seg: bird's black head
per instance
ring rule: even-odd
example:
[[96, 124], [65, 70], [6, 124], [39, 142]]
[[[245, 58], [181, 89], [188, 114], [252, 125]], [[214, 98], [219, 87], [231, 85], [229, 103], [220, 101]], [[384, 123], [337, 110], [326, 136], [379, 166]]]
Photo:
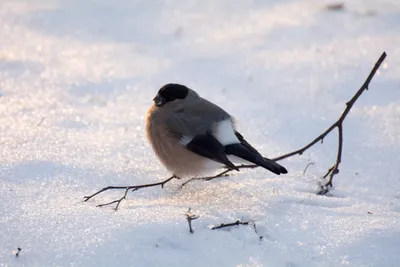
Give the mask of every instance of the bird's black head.
[[167, 103], [173, 101], [177, 99], [185, 99], [189, 92], [189, 90], [186, 86], [178, 84], [169, 83], [160, 88], [157, 95], [156, 96], [153, 100], [156, 106], [162, 106]]

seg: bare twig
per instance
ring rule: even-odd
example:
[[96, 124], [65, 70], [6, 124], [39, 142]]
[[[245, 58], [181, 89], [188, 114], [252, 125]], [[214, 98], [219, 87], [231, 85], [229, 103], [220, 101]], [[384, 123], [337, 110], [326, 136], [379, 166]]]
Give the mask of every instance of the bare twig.
[[210, 229], [213, 230], [215, 230], [230, 227], [241, 225], [253, 225], [254, 232], [258, 235], [260, 242], [263, 238], [263, 236], [259, 235], [256, 225], [254, 221], [247, 221], [243, 222], [239, 220], [236, 221], [231, 223], [226, 223], [228, 224], [221, 223], [220, 225], [211, 227]]
[[332, 187], [332, 181], [335, 174], [339, 173], [339, 166], [341, 162], [342, 153], [343, 149], [343, 123], [346, 117], [354, 104], [364, 91], [368, 89], [370, 83], [380, 66], [386, 57], [386, 53], [384, 52], [377, 61], [374, 66], [369, 75], [363, 84], [352, 98], [346, 103], [346, 107], [342, 114], [336, 122], [331, 125], [328, 129], [310, 143], [302, 148], [293, 152], [283, 155], [274, 159], [276, 161], [284, 159], [292, 156], [297, 154], [300, 155], [308, 149], [318, 142], [323, 140], [334, 128], [338, 127], [338, 151], [336, 161], [334, 165], [330, 168], [328, 172], [329, 178], [325, 185], [321, 189], [317, 194], [323, 195], [328, 192], [328, 187]]
[[307, 170], [310, 165], [315, 165], [315, 163], [313, 162], [311, 162], [307, 164], [303, 172], [303, 176], [305, 174]]
[[[328, 187], [332, 187], [332, 182], [334, 175], [339, 174], [339, 166], [341, 162], [342, 153], [343, 149], [343, 123], [346, 117], [354, 104], [364, 91], [368, 89], [370, 83], [380, 66], [386, 57], [386, 52], [383, 52], [363, 84], [352, 98], [346, 103], [346, 107], [345, 109], [337, 121], [335, 122], [329, 127], [321, 134], [308, 144], [301, 148], [292, 152], [271, 159], [275, 161], [279, 161], [296, 155], [301, 155], [307, 150], [319, 142], [323, 143], [324, 138], [330, 134], [333, 129], [338, 128], [338, 149], [336, 161], [334, 165], [329, 169], [327, 174], [322, 178], [327, 178], [328, 176], [328, 181], [323, 185], [318, 193], [319, 195], [323, 195], [330, 191], [329, 190]], [[212, 177], [201, 178], [197, 178], [189, 180], [185, 183], [185, 185], [191, 181], [200, 179], [209, 181], [210, 180], [224, 176], [225, 176], [234, 169], [228, 169]], [[237, 166], [239, 169], [252, 168], [256, 168], [259, 166], [252, 164], [245, 164]]]
[[224, 224], [224, 223], [219, 224], [221, 225], [211, 227], [211, 230], [213, 230], [229, 227], [240, 225], [247, 225], [251, 222], [242, 222], [239, 220], [236, 221], [236, 222]]
[[176, 178], [178, 178], [174, 175], [163, 181], [155, 183], [139, 185], [129, 186], [109, 186], [102, 189], [89, 196], [85, 196], [84, 198], [84, 202], [86, 202], [95, 196], [105, 191], [112, 190], [125, 190], [124, 194], [120, 199], [112, 201], [108, 203], [96, 205], [100, 207], [109, 205], [117, 203], [114, 209], [117, 210], [122, 200], [124, 200], [129, 190], [135, 191], [140, 189], [150, 187], [161, 186], [161, 188], [163, 188], [165, 184], [172, 180], [172, 179]]
[[22, 249], [19, 247], [18, 246], [17, 251], [15, 254], [16, 257], [19, 257], [19, 255]]
[[36, 127], [42, 126], [40, 125], [43, 123], [45, 119], [45, 117], [42, 117], [40, 121], [39, 122]]
[[256, 224], [253, 220], [252, 224], [253, 224], [254, 231], [259, 237], [259, 241], [262, 241], [263, 237], [264, 236], [259, 235]]
[[[346, 107], [338, 120], [329, 127], [321, 134], [308, 144], [299, 149], [272, 159], [273, 161], [278, 161], [297, 155], [302, 155], [307, 150], [319, 142], [323, 143], [324, 138], [327, 136], [336, 128], [338, 129], [338, 148], [336, 161], [333, 165], [323, 177], [324, 179], [328, 178], [328, 181], [323, 185], [318, 193], [320, 195], [324, 195], [329, 192], [329, 187], [332, 187], [333, 176], [339, 173], [339, 166], [341, 162], [343, 147], [343, 122], [354, 104], [364, 91], [368, 89], [370, 83], [380, 66], [386, 57], [386, 53], [384, 51], [375, 64], [369, 75], [363, 84], [351, 99], [346, 103]], [[162, 188], [167, 182], [178, 177], [172, 176], [164, 181], [156, 183], [142, 185], [128, 186], [109, 186], [104, 188], [89, 196], [84, 197], [86, 201], [103, 192], [109, 190], [125, 190], [124, 196], [119, 199], [98, 206], [103, 206], [117, 203], [115, 209], [117, 209], [121, 201], [126, 198], [127, 193], [131, 189], [134, 191], [141, 188], [158, 186], [160, 184]], [[229, 176], [229, 173], [234, 170], [229, 168], [213, 176], [196, 178], [193, 178], [183, 183], [182, 187], [188, 183], [195, 180], [204, 180], [208, 181], [214, 179]], [[240, 169], [256, 168], [259, 166], [252, 164], [243, 164], [236, 167]], [[242, 224], [239, 220], [239, 224]]]
[[[230, 168], [225, 167], [227, 169], [213, 176], [201, 177], [195, 177], [190, 179], [183, 183], [182, 183], [181, 187], [183, 187], [187, 184], [193, 181], [198, 180], [202, 180], [209, 181], [218, 178], [227, 177], [231, 175], [228, 173], [234, 170]], [[239, 169], [246, 169], [250, 168], [251, 169], [259, 167], [258, 165], [248, 164], [243, 164], [236, 167]]]
[[192, 228], [192, 221], [197, 219], [200, 217], [196, 215], [195, 216], [192, 212], [191, 214], [191, 208], [189, 208], [187, 212], [184, 213], [185, 216], [186, 214], [186, 218], [188, 222], [189, 228], [189, 232], [193, 234], [194, 232]]
[[183, 183], [182, 182], [181, 188], [185, 186], [186, 184], [195, 180], [204, 180], [208, 181], [213, 179], [218, 178], [230, 176], [230, 174], [226, 174], [231, 171], [233, 170], [228, 168], [224, 171], [213, 176], [203, 177], [198, 177], [192, 178], [188, 180]]
[[[106, 203], [97, 205], [97, 207], [101, 207], [110, 205], [115, 204], [116, 204], [115, 208], [113, 209], [117, 210], [119, 206], [122, 201], [122, 200], [126, 199], [126, 196], [128, 192], [130, 189], [131, 188], [127, 187], [123, 196], [119, 199]], [[137, 190], [139, 189], [134, 188], [133, 187], [132, 192]]]

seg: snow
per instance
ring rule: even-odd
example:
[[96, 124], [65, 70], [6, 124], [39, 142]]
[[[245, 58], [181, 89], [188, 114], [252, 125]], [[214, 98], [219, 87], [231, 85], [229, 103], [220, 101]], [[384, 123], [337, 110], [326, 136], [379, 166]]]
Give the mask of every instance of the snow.
[[[400, 241], [400, 4], [396, 1], [345, 0], [345, 10], [329, 11], [324, 8], [330, 1], [295, 0], [243, 1], [153, 1], [3, 0], [0, 5], [0, 244], [0, 266], [283, 266], [287, 267], [338, 266], [398, 266]], [[289, 175], [276, 176], [262, 169], [244, 170], [230, 177], [207, 182], [197, 181], [180, 188], [181, 181], [174, 181], [161, 188], [144, 189], [129, 194], [118, 210], [95, 206], [120, 197], [123, 192], [106, 192], [87, 202], [82, 202], [84, 196], [108, 185], [132, 185], [160, 181], [170, 176], [153, 154], [144, 134], [144, 115], [158, 89], [165, 83], [178, 82], [195, 89], [199, 94], [223, 107], [237, 119], [240, 132], [266, 156], [271, 157], [295, 150], [309, 142], [339, 117], [345, 104], [359, 88], [383, 50], [389, 55], [366, 92], [358, 100], [345, 122], [343, 161], [329, 196], [316, 196], [317, 184], [336, 158], [337, 137], [333, 134], [304, 154], [279, 162], [289, 169]], [[256, 222], [257, 234], [252, 225], [210, 231], [210, 226], [239, 220]], [[185, 213], [189, 208], [200, 217], [193, 222], [194, 234], [189, 233]], [[19, 257], [14, 256], [18, 247], [22, 248]], [[314, 162], [304, 174], [305, 165]]]

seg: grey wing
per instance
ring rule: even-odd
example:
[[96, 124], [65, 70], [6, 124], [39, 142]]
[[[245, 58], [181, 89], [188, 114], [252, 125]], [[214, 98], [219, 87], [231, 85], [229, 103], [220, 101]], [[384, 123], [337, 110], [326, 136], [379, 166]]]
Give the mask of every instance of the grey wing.
[[210, 126], [201, 119], [200, 117], [182, 113], [176, 112], [166, 121], [167, 128], [175, 133], [180, 135], [181, 137], [185, 136], [193, 138], [194, 136], [204, 134], [210, 129]]
[[232, 119], [230, 115], [225, 111], [216, 105], [204, 99], [200, 98], [189, 105], [185, 105], [181, 108], [174, 112], [166, 122], [168, 128], [182, 136], [195, 137], [193, 136], [204, 134], [212, 130], [213, 125], [217, 123], [226, 119]]
[[188, 109], [189, 112], [196, 112], [196, 113], [201, 111], [203, 115], [202, 117], [207, 120], [214, 121], [218, 121], [216, 122], [222, 121], [231, 117], [227, 112], [218, 106], [211, 102], [202, 98], [199, 98], [195, 105], [190, 106]]

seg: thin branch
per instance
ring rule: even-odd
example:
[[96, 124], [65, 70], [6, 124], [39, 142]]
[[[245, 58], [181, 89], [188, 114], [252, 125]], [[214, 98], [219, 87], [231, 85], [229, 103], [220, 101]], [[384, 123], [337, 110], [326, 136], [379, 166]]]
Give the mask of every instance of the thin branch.
[[[345, 109], [337, 121], [335, 122], [322, 133], [308, 144], [301, 148], [292, 152], [271, 159], [275, 161], [279, 161], [296, 155], [301, 155], [307, 150], [319, 142], [323, 143], [324, 138], [330, 134], [335, 128], [338, 128], [338, 149], [337, 158], [335, 164], [329, 169], [327, 174], [323, 178], [329, 177], [328, 181], [323, 185], [318, 193], [319, 195], [323, 195], [330, 191], [329, 190], [328, 187], [332, 187], [332, 182], [333, 178], [339, 171], [339, 166], [341, 162], [342, 153], [343, 149], [343, 123], [346, 117], [354, 104], [364, 91], [368, 89], [370, 83], [380, 66], [387, 56], [385, 51], [383, 52], [379, 59], [378, 59], [370, 73], [367, 78], [363, 84], [352, 98], [346, 103], [346, 107]], [[199, 178], [191, 179], [184, 183], [184, 185], [194, 180], [207, 180], [207, 181], [227, 175], [230, 172], [234, 169], [228, 169], [212, 177]], [[254, 168], [260, 167], [259, 166], [252, 164], [242, 165], [237, 166], [239, 169]]]
[[42, 117], [40, 121], [39, 122], [36, 127], [42, 126], [41, 125], [45, 119], [45, 117]]
[[[213, 176], [201, 177], [195, 177], [190, 179], [183, 183], [182, 182], [181, 188], [185, 186], [187, 184], [193, 181], [198, 180], [202, 180], [209, 181], [218, 178], [227, 177], [231, 175], [228, 173], [232, 171], [235, 170], [227, 167], [224, 167], [227, 169]], [[251, 168], [251, 169], [259, 167], [258, 165], [250, 164], [241, 164], [243, 165], [235, 166], [239, 169], [247, 169]]]
[[19, 255], [22, 249], [19, 247], [18, 246], [17, 251], [15, 254], [16, 257], [19, 257]]
[[252, 224], [253, 224], [254, 231], [258, 236], [259, 237], [259, 241], [262, 241], [263, 237], [264, 236], [259, 235], [256, 224], [253, 220]]
[[304, 175], [309, 167], [309, 166], [314, 165], [316, 164], [313, 162], [311, 162], [307, 164], [303, 172], [303, 176]]
[[[97, 207], [101, 207], [111, 205], [116, 203], [116, 205], [114, 209], [117, 210], [119, 206], [122, 201], [122, 200], [126, 199], [127, 194], [130, 189], [131, 188], [127, 187], [123, 196], [119, 199], [106, 203], [97, 205]], [[136, 190], [138, 189], [132, 189], [132, 192]]]
[[340, 124], [338, 126], [338, 152], [336, 162], [329, 176], [329, 179], [327, 183], [326, 182], [326, 186], [330, 186], [331, 187], [333, 186], [332, 183], [333, 176], [339, 173], [339, 166], [341, 162], [342, 153], [343, 149], [343, 126], [344, 125]]
[[195, 214], [191, 213], [191, 208], [189, 208], [187, 212], [184, 213], [185, 216], [186, 214], [186, 218], [188, 222], [189, 227], [189, 231], [192, 235], [194, 232], [192, 228], [192, 221], [197, 219], [200, 217], [197, 215], [193, 215]]
[[204, 180], [208, 181], [213, 179], [218, 178], [230, 176], [230, 174], [226, 174], [231, 171], [233, 170], [229, 168], [224, 171], [213, 176], [203, 177], [195, 177], [188, 180], [183, 183], [182, 182], [181, 188], [182, 188], [187, 184], [195, 180]]
[[[319, 136], [313, 140], [313, 141], [302, 148], [290, 153], [274, 158], [273, 160], [278, 161], [296, 155], [296, 154], [301, 155], [307, 150], [311, 147], [318, 142], [323, 140], [335, 127], [343, 127], [343, 122], [349, 112], [354, 104], [364, 91], [368, 89], [370, 83], [380, 66], [387, 56], [385, 52], [384, 52], [377, 61], [374, 66], [364, 83], [359, 89], [356, 93], [351, 99], [351, 100], [346, 103], [346, 107], [340, 118]], [[343, 130], [339, 130], [340, 133]], [[338, 147], [341, 149], [341, 145]], [[340, 153], [341, 156], [341, 150]]]
[[[334, 128], [338, 128], [338, 150], [335, 164], [330, 168], [323, 178], [327, 178], [329, 175], [328, 181], [323, 185], [318, 193], [319, 195], [323, 195], [329, 192], [329, 187], [332, 187], [333, 176], [339, 173], [339, 166], [341, 162], [343, 147], [343, 122], [354, 104], [364, 91], [367, 90], [372, 79], [375, 75], [380, 66], [387, 56], [385, 52], [383, 52], [379, 59], [378, 59], [366, 80], [353, 97], [346, 103], [346, 107], [339, 119], [335, 122], [322, 133], [308, 144], [299, 149], [272, 159], [273, 161], [278, 161], [297, 155], [302, 155], [307, 150], [319, 142], [323, 143], [324, 138], [330, 134]], [[125, 190], [124, 196], [119, 199], [98, 206], [103, 206], [117, 203], [115, 209], [117, 209], [122, 200], [125, 199], [127, 194], [130, 189], [137, 190], [141, 188], [159, 186], [163, 187], [167, 182], [178, 177], [172, 176], [164, 181], [156, 183], [142, 185], [128, 186], [109, 186], [104, 188], [89, 196], [85, 196], [84, 202], [105, 191], [112, 190]], [[213, 176], [196, 178], [193, 178], [183, 183], [182, 187], [188, 183], [195, 180], [204, 180], [208, 181], [217, 178], [229, 176], [229, 173], [234, 170], [229, 168]], [[236, 167], [240, 169], [256, 168], [260, 166], [252, 164], [243, 164]], [[236, 221], [234, 225], [236, 225]]]
[[256, 225], [254, 221], [247, 221], [243, 222], [239, 220], [236, 221], [232, 223], [226, 223], [228, 224], [221, 223], [220, 225], [211, 227], [210, 229], [213, 230], [215, 230], [230, 227], [241, 225], [253, 225], [253, 229], [256, 234], [258, 235], [259, 241], [262, 241], [263, 237], [264, 236], [259, 235]]
[[247, 225], [251, 222], [242, 222], [239, 220], [236, 221], [236, 222], [224, 224], [225, 223], [221, 223], [219, 226], [215, 226], [211, 227], [211, 230], [213, 230], [229, 227], [240, 225]]
[[84, 202], [86, 202], [97, 195], [103, 192], [110, 190], [125, 190], [124, 196], [120, 198], [120, 199], [112, 201], [108, 203], [96, 205], [100, 207], [109, 205], [117, 203], [114, 209], [117, 210], [122, 200], [125, 199], [127, 194], [129, 190], [135, 191], [140, 189], [143, 188], [159, 186], [164, 187], [164, 185], [173, 179], [178, 178], [174, 175], [163, 181], [155, 183], [139, 185], [129, 186], [109, 186], [102, 189], [89, 196], [84, 196]]
[[332, 167], [328, 169], [327, 173], [322, 177], [324, 179], [330, 175], [333, 170], [335, 166], [332, 166]]

